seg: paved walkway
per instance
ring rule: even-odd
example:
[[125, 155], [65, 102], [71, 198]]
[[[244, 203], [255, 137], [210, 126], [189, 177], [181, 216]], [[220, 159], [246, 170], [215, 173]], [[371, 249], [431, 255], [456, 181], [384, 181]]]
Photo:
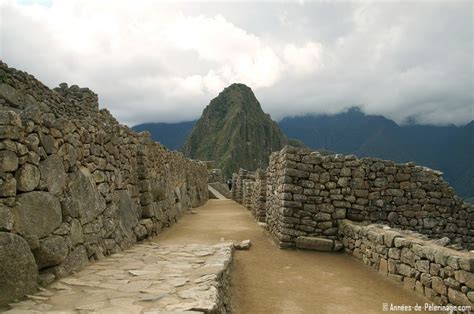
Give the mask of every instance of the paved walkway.
[[116, 254], [89, 265], [78, 273], [59, 280], [26, 300], [16, 304], [6, 313], [36, 313], [51, 312], [70, 313], [74, 312], [89, 313], [163, 313], [176, 312], [183, 313], [220, 312], [224, 311], [223, 301], [226, 297], [228, 277], [226, 271], [232, 257], [232, 245], [228, 243], [209, 245], [164, 245], [153, 243], [143, 243], [135, 246], [121, 253]]
[[354, 259], [342, 253], [329, 253], [298, 250], [280, 250], [265, 232], [253, 219], [249, 211], [231, 200], [210, 200], [205, 206], [196, 209], [196, 215], [186, 215], [176, 224], [159, 235], [154, 241], [164, 244], [215, 243], [225, 240], [239, 241], [249, 239], [253, 242], [249, 251], [236, 251], [234, 255], [232, 286], [232, 306], [236, 313], [383, 313], [383, 303], [392, 303], [396, 305], [407, 305], [424, 304], [426, 300], [410, 292]]

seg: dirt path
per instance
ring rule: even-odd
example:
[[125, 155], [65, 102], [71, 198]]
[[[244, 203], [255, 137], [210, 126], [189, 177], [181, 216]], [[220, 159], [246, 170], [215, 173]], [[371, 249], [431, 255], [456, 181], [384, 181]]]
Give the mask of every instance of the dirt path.
[[251, 239], [253, 245], [249, 251], [237, 251], [234, 260], [232, 291], [232, 303], [235, 313], [383, 313], [383, 303], [403, 304], [407, 305], [424, 304], [426, 300], [407, 291], [356, 260], [342, 253], [329, 253], [295, 250], [281, 250], [271, 242], [270, 238], [253, 219], [249, 211], [231, 200], [210, 200], [207, 204], [197, 209], [195, 215], [187, 215], [171, 228], [164, 231], [154, 241], [165, 244], [212, 243], [217, 243], [223, 238], [227, 240], [238, 240]]

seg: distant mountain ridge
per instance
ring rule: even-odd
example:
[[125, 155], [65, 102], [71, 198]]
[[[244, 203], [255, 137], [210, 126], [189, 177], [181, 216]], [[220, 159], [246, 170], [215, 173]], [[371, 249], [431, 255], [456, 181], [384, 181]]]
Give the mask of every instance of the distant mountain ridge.
[[188, 136], [191, 132], [197, 120], [192, 121], [183, 122], [175, 123], [146, 123], [137, 125], [131, 128], [135, 131], [139, 132], [146, 131], [150, 131], [152, 139], [159, 142], [169, 149], [179, 151]]
[[229, 177], [241, 167], [251, 170], [267, 167], [270, 153], [281, 149], [287, 142], [286, 136], [268, 114], [264, 113], [252, 90], [244, 84], [233, 84], [226, 88], [215, 98], [209, 104], [204, 110], [201, 118], [197, 121], [183, 146], [182, 150], [185, 155], [191, 158], [203, 160], [214, 160], [217, 167], [221, 168], [224, 174]]
[[[464, 126], [439, 126], [408, 124], [400, 126], [395, 122], [380, 115], [366, 115], [358, 108], [352, 108], [345, 112], [333, 115], [309, 115], [283, 118], [278, 124], [287, 137], [298, 139], [310, 148], [317, 149], [323, 149], [346, 154], [354, 154], [360, 157], [369, 156], [401, 162], [413, 161], [418, 164], [443, 171], [444, 177], [455, 189], [457, 194], [474, 204], [474, 120]], [[168, 133], [164, 131], [162, 134], [151, 134], [159, 141], [163, 143], [169, 139], [159, 139]], [[184, 141], [180, 143], [173, 143], [174, 147], [179, 147]]]
[[412, 161], [420, 165], [443, 171], [444, 177], [455, 189], [457, 194], [467, 199], [474, 197], [474, 121], [462, 127], [453, 126], [407, 125], [400, 126], [393, 121], [379, 115], [366, 115], [357, 108], [352, 108], [345, 112], [334, 115], [309, 115], [298, 117], [288, 117], [281, 120], [279, 124], [287, 136], [298, 138], [311, 148], [322, 148], [346, 154], [354, 154], [360, 157], [370, 156], [402, 162]]

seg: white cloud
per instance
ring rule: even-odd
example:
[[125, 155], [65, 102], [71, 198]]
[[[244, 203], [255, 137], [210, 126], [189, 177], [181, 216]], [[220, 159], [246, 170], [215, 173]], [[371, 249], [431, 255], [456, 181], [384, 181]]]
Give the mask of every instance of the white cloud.
[[367, 3], [363, 2], [341, 3], [309, 2], [302, 5], [290, 2], [272, 3], [180, 3], [145, 0], [138, 5], [130, 1], [44, 1], [33, 1], [28, 5], [0, 1], [0, 55], [9, 65], [28, 71], [52, 87], [63, 81], [90, 87], [99, 94], [101, 105], [109, 108], [122, 122], [130, 124], [153, 121], [180, 121], [197, 118], [208, 102], [226, 86], [234, 82], [244, 83], [252, 87], [263, 106], [274, 118], [311, 112], [335, 113], [353, 105], [360, 105], [369, 113], [384, 114], [400, 122], [412, 115], [423, 123], [464, 123], [472, 119], [473, 87], [472, 4], [443, 2], [437, 3], [411, 2]]
[[286, 44], [283, 51], [284, 59], [291, 70], [297, 73], [311, 73], [318, 69], [321, 65], [322, 61], [322, 48], [321, 44], [310, 42], [305, 45], [301, 47], [298, 47], [293, 44]]

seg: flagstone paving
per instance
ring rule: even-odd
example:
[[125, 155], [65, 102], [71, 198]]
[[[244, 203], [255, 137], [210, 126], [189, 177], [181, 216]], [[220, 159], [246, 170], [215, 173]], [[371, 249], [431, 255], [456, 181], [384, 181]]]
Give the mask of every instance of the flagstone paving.
[[209, 245], [162, 245], [154, 243], [143, 243], [94, 263], [74, 275], [61, 279], [20, 303], [12, 304], [13, 308], [6, 313], [25, 313], [59, 311], [65, 312], [122, 313], [162, 313], [169, 312], [200, 313], [227, 312], [224, 303], [228, 303], [228, 280], [232, 255], [232, 243], [224, 243]]

